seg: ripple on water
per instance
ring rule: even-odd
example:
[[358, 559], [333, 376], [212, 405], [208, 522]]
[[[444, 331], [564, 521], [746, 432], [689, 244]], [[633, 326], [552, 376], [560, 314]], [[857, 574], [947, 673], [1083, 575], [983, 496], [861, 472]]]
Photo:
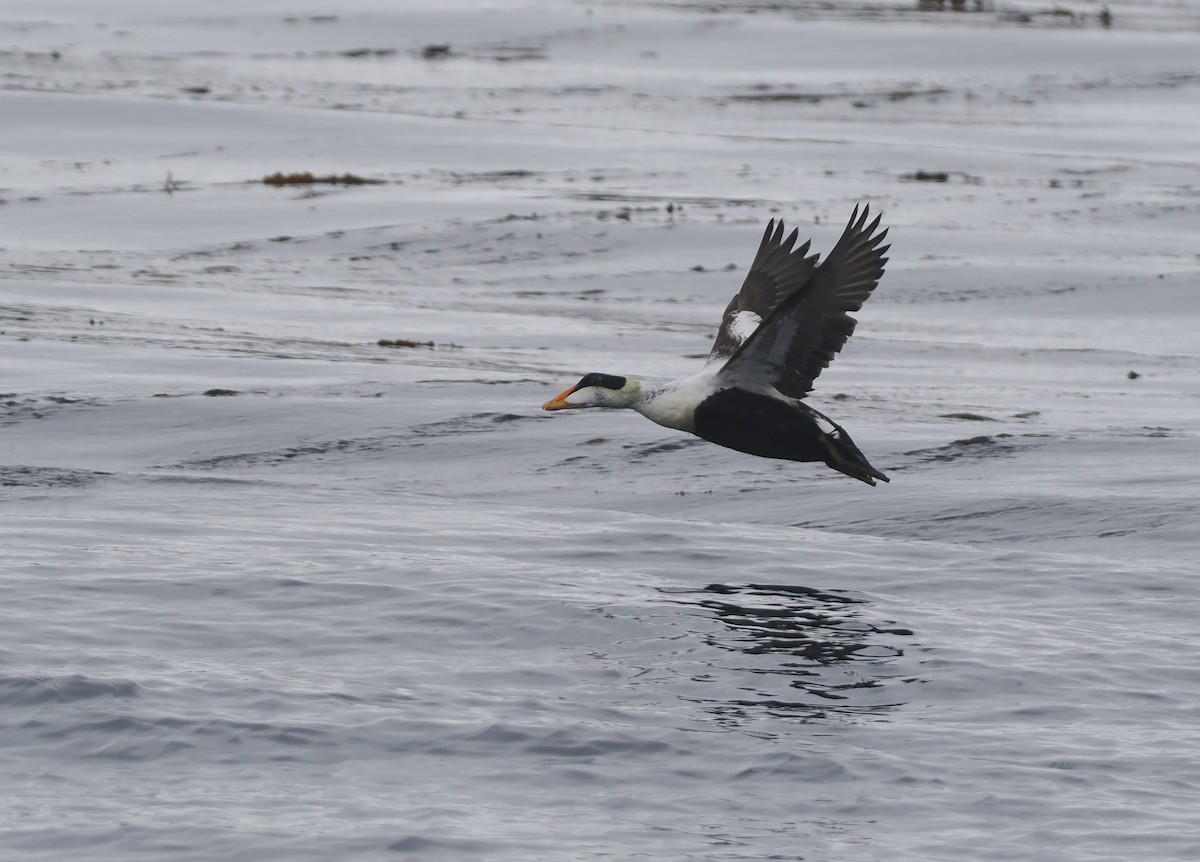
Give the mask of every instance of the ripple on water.
[[134, 697], [140, 693], [136, 683], [123, 679], [97, 679], [78, 674], [56, 676], [37, 675], [0, 677], [0, 705], [11, 707], [32, 706], [50, 703], [62, 704], [107, 697], [121, 698]]
[[841, 715], [878, 715], [903, 705], [906, 700], [899, 687], [909, 680], [899, 680], [890, 665], [905, 654], [904, 646], [914, 632], [889, 621], [874, 621], [867, 618], [868, 600], [848, 594], [800, 586], [773, 584], [711, 584], [698, 591], [670, 592], [677, 602], [696, 605], [710, 613], [722, 625], [701, 635], [706, 645], [739, 658], [733, 665], [717, 655], [709, 662], [712, 677], [731, 677], [738, 695], [721, 699], [695, 698], [721, 719], [735, 723], [753, 713], [804, 720], [819, 720]]
[[21, 725], [30, 746], [45, 745], [57, 748], [67, 747], [75, 757], [135, 762], [156, 760], [185, 750], [198, 749], [206, 751], [220, 761], [238, 762], [319, 759], [323, 756], [318, 749], [329, 748], [336, 744], [328, 731], [319, 727], [288, 721], [248, 721], [208, 716], [187, 717], [157, 714], [115, 714], [94, 711], [56, 715], [51, 719], [33, 718]]

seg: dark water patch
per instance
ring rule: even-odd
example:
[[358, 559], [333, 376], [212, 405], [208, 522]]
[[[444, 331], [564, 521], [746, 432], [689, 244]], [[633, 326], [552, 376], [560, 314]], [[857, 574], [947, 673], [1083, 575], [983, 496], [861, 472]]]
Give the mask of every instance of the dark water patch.
[[[798, 586], [749, 584], [744, 586], [714, 584], [704, 588], [708, 594], [733, 597], [729, 599], [703, 599], [698, 604], [712, 611], [739, 637], [734, 641], [715, 645], [730, 646], [750, 654], [782, 652], [824, 664], [853, 660], [868, 646], [859, 640], [866, 633], [912, 636], [911, 630], [900, 628], [883, 628], [857, 621], [855, 607], [866, 604], [865, 600], [838, 593]], [[868, 657], [892, 657], [904, 654], [898, 649], [887, 648], [881, 653], [877, 651]]]
[[949, 183], [952, 179], [967, 185], [979, 185], [984, 182], [981, 177], [962, 172], [955, 172], [940, 170], [931, 171], [920, 169], [915, 171], [902, 174], [898, 178], [903, 182], [916, 182]]
[[359, 581], [342, 581], [320, 582], [285, 576], [273, 584], [285, 592], [272, 603], [271, 607], [278, 607], [282, 604], [289, 608], [308, 607], [332, 608], [341, 605], [354, 605], [364, 602], [404, 602], [406, 592], [396, 585]]
[[812, 104], [818, 104], [830, 96], [826, 94], [808, 92], [774, 91], [756, 93], [736, 94], [730, 97], [730, 101], [760, 103], [770, 103], [774, 102]]
[[85, 756], [121, 760], [150, 760], [182, 750], [204, 746], [221, 750], [230, 747], [231, 755], [246, 756], [246, 750], [239, 747], [247, 743], [259, 744], [259, 754], [271, 757], [278, 746], [289, 750], [314, 746], [328, 748], [342, 744], [341, 736], [322, 729], [293, 723], [236, 720], [221, 718], [134, 715], [126, 714], [101, 717], [76, 722], [29, 725], [42, 740], [70, 740], [82, 746]]
[[210, 736], [233, 742], [241, 741], [242, 737], [254, 737], [282, 744], [293, 745], [307, 745], [331, 734], [327, 731], [302, 725], [252, 721], [241, 721], [225, 719], [201, 720], [170, 718], [151, 722], [156, 726], [183, 730], [194, 736], [203, 737]]
[[501, 170], [474, 172], [448, 172], [444, 175], [455, 185], [471, 183], [500, 183], [513, 180], [522, 180], [536, 176], [535, 172], [523, 169], [507, 169]]
[[427, 743], [423, 750], [445, 756], [502, 756], [505, 751], [518, 751], [522, 757], [533, 757], [556, 761], [592, 761], [600, 758], [658, 756], [679, 749], [672, 744], [642, 733], [604, 725], [582, 725], [570, 727], [557, 727], [501, 721], [489, 725], [483, 729], [462, 733], [442, 731], [439, 743]]
[[478, 57], [502, 63], [540, 61], [548, 59], [548, 50], [545, 45], [535, 44], [495, 44], [480, 47], [474, 54]]
[[949, 89], [939, 86], [925, 88], [909, 88], [907, 87], [890, 90], [886, 94], [887, 99], [894, 102], [923, 97], [928, 98], [936, 98], [949, 94]]
[[[648, 193], [604, 191], [575, 192], [566, 189], [560, 193], [568, 199], [625, 203], [644, 203], [649, 204], [667, 202], [661, 208], [669, 214], [673, 214], [685, 204], [699, 208], [714, 209], [722, 209], [728, 207], [753, 207], [760, 208], [770, 205], [766, 200], [755, 198], [741, 198], [671, 194], [669, 199], [659, 194]], [[657, 206], [636, 207], [636, 212], [654, 212]]]
[[[775, 584], [712, 584], [697, 593], [672, 593], [674, 600], [702, 607], [723, 625], [722, 629], [702, 635], [706, 645], [750, 659], [731, 669], [754, 678], [736, 687], [740, 696], [718, 700], [694, 698], [728, 721], [750, 717], [750, 712], [808, 720], [840, 714], [878, 714], [904, 704], [885, 666], [904, 655], [903, 640], [914, 636], [910, 629], [888, 622], [870, 622], [863, 613], [870, 605], [865, 599], [847, 594], [800, 586]], [[731, 670], [714, 666], [715, 676]]]
[[97, 399], [61, 396], [23, 396], [16, 393], [0, 393], [0, 426], [14, 425], [30, 419], [39, 420], [58, 413], [66, 409], [95, 406], [100, 403]]
[[945, 183], [949, 181], [950, 176], [949, 172], [943, 171], [933, 171], [917, 170], [917, 171], [901, 175], [901, 180], [915, 181], [920, 182], [936, 182]]
[[0, 677], [0, 706], [27, 706], [51, 703], [69, 703], [100, 698], [124, 698], [137, 697], [140, 688], [133, 681], [122, 679], [99, 679], [77, 674], [58, 676], [14, 676]]
[[970, 421], [996, 421], [993, 417], [969, 412], [954, 412], [956, 413], [940, 414], [938, 418], [943, 418]]
[[505, 294], [521, 298], [537, 298], [551, 296], [557, 299], [573, 298], [582, 301], [594, 301], [604, 296], [608, 292], [603, 288], [586, 288], [573, 290], [518, 290]]
[[498, 426], [544, 417], [509, 413], [482, 412], [414, 426], [412, 433], [418, 437], [438, 437], [472, 433], [481, 433], [495, 430]]
[[171, 475], [160, 475], [150, 477], [149, 481], [162, 484], [197, 485], [216, 485], [253, 486], [262, 484], [261, 481], [218, 476], [200, 476], [188, 474], [173, 474]]
[[749, 781], [754, 782], [785, 777], [804, 782], [815, 784], [840, 780], [851, 776], [851, 772], [839, 758], [826, 756], [816, 756], [810, 753], [800, 754], [790, 752], [763, 765], [754, 765], [741, 769], [732, 776], [733, 780], [741, 782]]
[[227, 454], [184, 461], [172, 466], [187, 469], [216, 469], [226, 467], [263, 465], [271, 466], [335, 455], [350, 456], [381, 453], [398, 447], [421, 445], [425, 440], [494, 431], [505, 426], [539, 417], [503, 412], [480, 412], [413, 426], [404, 433], [316, 442], [273, 450]]
[[[936, 100], [951, 94], [950, 88], [939, 86], [923, 88], [903, 87], [899, 88], [862, 90], [839, 89], [830, 91], [799, 91], [787, 86], [780, 88], [767, 84], [758, 84], [748, 91], [710, 99], [717, 104], [735, 103], [767, 105], [820, 105], [827, 102], [843, 102], [858, 108], [871, 107], [881, 102], [897, 102], [921, 98]], [[919, 171], [923, 174], [934, 173]], [[906, 177], [912, 180], [912, 174]]]
[[967, 0], [917, 0], [916, 7], [918, 11], [926, 12], [937, 11], [970, 12], [982, 12], [986, 6], [983, 0], [973, 0], [969, 4]]
[[[648, 444], [638, 444], [632, 443], [624, 444], [623, 448], [629, 451], [628, 459], [632, 461], [644, 460], [658, 455], [687, 449], [705, 444], [705, 441], [689, 437], [686, 437]], [[586, 441], [590, 443], [595, 441]]]
[[338, 52], [339, 56], [355, 59], [369, 57], [391, 57], [398, 54], [397, 49], [391, 48], [356, 48]]
[[974, 509], [956, 511], [940, 515], [926, 516], [924, 527], [934, 524], [952, 524], [969, 521], [980, 520], [992, 521], [1010, 516], [1024, 516], [1030, 514], [1032, 507], [1024, 503], [1003, 503]]
[[[1012, 434], [1003, 433], [992, 436], [984, 435], [954, 441], [943, 446], [906, 451], [904, 455], [920, 458], [920, 463], [956, 461], [962, 458], [985, 458], [1012, 454], [1017, 447], [1002, 441], [1012, 437]], [[905, 469], [901, 466], [893, 469]]]
[[386, 441], [400, 441], [399, 437], [394, 435], [390, 437], [380, 437], [338, 440], [266, 451], [221, 455], [184, 461], [172, 466], [179, 468], [194, 469], [217, 469], [227, 467], [260, 466], [273, 466], [311, 458], [318, 458], [332, 454], [349, 454], [383, 451], [389, 447]]
[[411, 855], [422, 859], [433, 858], [455, 858], [454, 854], [470, 854], [475, 857], [482, 858], [496, 850], [495, 842], [455, 838], [448, 838], [443, 835], [432, 837], [415, 834], [411, 834], [395, 841], [387, 846], [386, 850], [402, 855]]
[[64, 487], [82, 487], [112, 475], [108, 472], [63, 468], [22, 465], [0, 465], [0, 487], [26, 487], [41, 488]]
[[1192, 548], [1193, 526], [1200, 517], [1200, 503], [1153, 494], [1124, 496], [1122, 506], [1114, 506], [1106, 497], [1083, 498], [1068, 491], [1060, 494], [1045, 492], [1034, 498], [997, 493], [988, 500], [936, 499], [913, 500], [903, 513], [888, 518], [831, 516], [795, 524], [799, 527], [848, 531], [885, 538], [920, 539], [971, 545], [1003, 543], [1013, 546], [1041, 546], [1057, 551], [1086, 547], [1089, 553], [1109, 552], [1109, 548], [1096, 545], [1096, 539], [1119, 543], [1121, 551], [1136, 547], [1157, 552], [1172, 546]]
[[657, 755], [671, 749], [670, 745], [662, 741], [625, 733], [583, 734], [573, 730], [555, 730], [528, 744], [525, 748], [529, 753], [557, 758], [585, 759], [622, 754], [640, 755]]
[[572, 455], [549, 464], [539, 466], [534, 469], [535, 474], [555, 474], [560, 470], [569, 466], [580, 467], [595, 473], [607, 474], [614, 472], [613, 465], [610, 461], [599, 459], [591, 455]]
[[545, 380], [538, 378], [515, 378], [501, 379], [479, 378], [426, 378], [415, 381], [415, 385], [434, 385], [438, 386], [451, 385], [485, 385], [489, 386], [512, 385], [544, 384]]
[[[325, 360], [343, 362], [387, 362], [374, 345], [300, 337], [268, 335], [225, 327], [182, 326], [129, 315], [107, 314], [109, 326], [75, 309], [54, 309], [54, 315], [42, 314], [37, 321], [39, 325], [28, 327], [21, 340], [36, 340], [40, 342], [125, 348], [150, 347], [209, 352], [215, 350], [238, 356], [257, 356], [275, 359]], [[131, 275], [169, 283], [183, 276], [140, 269]], [[0, 409], [0, 423], [25, 418], [20, 409], [22, 405], [5, 405], [9, 410]], [[27, 402], [23, 407], [35, 409], [34, 418], [41, 418], [45, 411]]]

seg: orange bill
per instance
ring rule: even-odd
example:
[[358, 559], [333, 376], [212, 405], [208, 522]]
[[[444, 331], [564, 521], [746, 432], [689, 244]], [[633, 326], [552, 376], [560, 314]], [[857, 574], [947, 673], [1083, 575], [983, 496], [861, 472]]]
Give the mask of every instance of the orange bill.
[[580, 404], [572, 404], [567, 402], [566, 398], [577, 390], [578, 386], [574, 386], [559, 394], [553, 399], [544, 403], [541, 409], [548, 410], [555, 410], [577, 408], [587, 406]]

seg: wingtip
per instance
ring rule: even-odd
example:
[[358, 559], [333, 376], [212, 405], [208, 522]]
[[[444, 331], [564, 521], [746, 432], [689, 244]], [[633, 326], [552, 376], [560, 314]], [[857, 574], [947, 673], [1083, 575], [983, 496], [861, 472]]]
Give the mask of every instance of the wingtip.
[[790, 254], [799, 236], [799, 228], [794, 228], [781, 245], [782, 248], [785, 252]]
[[[864, 202], [855, 205], [849, 220], [849, 225], [861, 228], [871, 218], [871, 206], [869, 202]], [[873, 231], [882, 219], [882, 212], [878, 212], [876, 215], [871, 227]]]
[[882, 232], [875, 236], [871, 236], [879, 228], [882, 218], [882, 213], [876, 214], [874, 219], [868, 223], [871, 213], [869, 202], [861, 204], [856, 204], [843, 234], [843, 239], [856, 235], [869, 237], [871, 244], [880, 243], [887, 234], [888, 229], [885, 228]]

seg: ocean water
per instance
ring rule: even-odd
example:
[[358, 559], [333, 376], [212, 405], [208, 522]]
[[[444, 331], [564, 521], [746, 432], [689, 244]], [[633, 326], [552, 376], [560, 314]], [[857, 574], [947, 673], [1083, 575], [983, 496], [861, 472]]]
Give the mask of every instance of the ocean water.
[[[85, 2], [7, 3], [0, 24], [0, 633], [0, 859], [239, 860], [1188, 860], [1200, 857], [1200, 579], [1200, 355], [1197, 274], [1200, 3], [1110, 2], [1107, 23], [1095, 4], [990, 3], [961, 12], [897, 3], [292, 3], [188, 11], [125, 0], [100, 11]], [[811, 402], [841, 422], [892, 483], [872, 489], [817, 465], [757, 460], [657, 427], [626, 411], [543, 413], [538, 405], [591, 370], [665, 380], [696, 368], [771, 216], [796, 225], [824, 253], [860, 201], [883, 213], [893, 244], [887, 271], [841, 358], [821, 376]], [[369, 184], [264, 185], [275, 171], [360, 176]]]

